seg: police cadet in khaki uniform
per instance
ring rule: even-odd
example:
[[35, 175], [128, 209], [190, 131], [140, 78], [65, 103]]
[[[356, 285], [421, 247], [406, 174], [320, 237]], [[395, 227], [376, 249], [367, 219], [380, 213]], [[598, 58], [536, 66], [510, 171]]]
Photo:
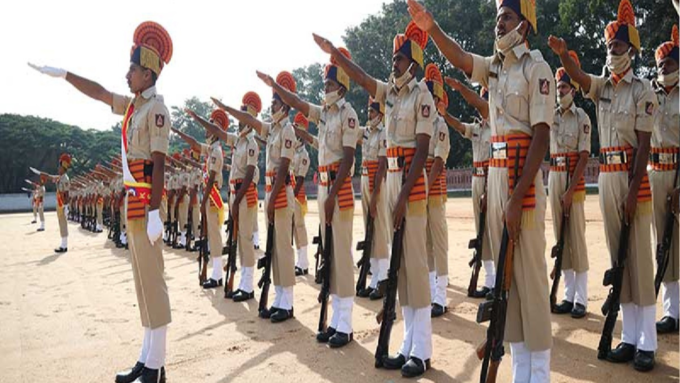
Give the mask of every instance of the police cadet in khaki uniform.
[[646, 169], [657, 101], [648, 81], [638, 78], [634, 73], [631, 65], [632, 57], [640, 51], [640, 39], [636, 28], [633, 8], [629, 0], [621, 0], [617, 20], [608, 24], [605, 30], [605, 38], [607, 46], [607, 69], [601, 77], [584, 73], [569, 55], [566, 42], [553, 36], [549, 37], [549, 45], [559, 57], [568, 75], [581, 86], [585, 95], [596, 104], [600, 145], [600, 172], [598, 184], [601, 210], [604, 218], [605, 234], [612, 263], [616, 261], [623, 219], [630, 225], [630, 237], [628, 243], [628, 255], [624, 263], [623, 283], [620, 297], [623, 327], [621, 343], [605, 357], [616, 364], [634, 361], [634, 368], [641, 371], [650, 371], [654, 365], [654, 355], [657, 345], [655, 322], [655, 303], [653, 255], [651, 249], [651, 230], [652, 212], [651, 193]]
[[[564, 246], [562, 260], [562, 269], [565, 285], [563, 301], [552, 309], [555, 314], [565, 314], [570, 313], [573, 318], [585, 317], [588, 299], [587, 286], [589, 265], [585, 234], [585, 214], [584, 210], [585, 194], [585, 181], [583, 177], [590, 153], [591, 139], [591, 122], [586, 112], [574, 103], [574, 98], [579, 88], [578, 82], [572, 80], [563, 68], [559, 68], [555, 74], [558, 107], [555, 111], [553, 124], [550, 135], [550, 168], [548, 186], [555, 240], [559, 242], [563, 212], [568, 216], [568, 226], [564, 231]], [[574, 51], [569, 51], [570, 56], [578, 63], [578, 57]], [[567, 174], [569, 178], [569, 188], [567, 189]], [[569, 166], [567, 171], [567, 158]]]
[[[193, 239], [199, 238], [200, 212], [200, 208], [199, 201], [201, 197], [200, 194], [202, 183], [202, 172], [200, 168], [194, 167], [191, 173], [190, 192], [191, 215], [192, 223], [192, 228]], [[189, 155], [193, 161], [200, 162], [200, 151], [190, 149]], [[190, 241], [192, 238], [188, 238]]]
[[137, 96], [131, 98], [111, 93], [99, 84], [58, 68], [32, 66], [37, 70], [53, 77], [63, 78], [84, 94], [111, 106], [114, 113], [124, 115], [122, 127], [122, 163], [126, 188], [128, 189], [128, 231], [132, 253], [131, 260], [142, 324], [145, 329], [144, 340], [139, 360], [132, 370], [119, 374], [115, 382], [165, 382], [165, 354], [167, 325], [171, 320], [168, 292], [163, 276], [162, 242], [158, 241], [164, 228], [158, 212], [161, 200], [165, 159], [169, 138], [170, 116], [161, 96], [157, 94], [155, 83], [165, 63], [169, 62], [172, 55], [172, 43], [168, 34], [160, 25], [153, 22], [144, 22], [135, 30], [127, 79], [130, 91]]
[[[297, 251], [297, 260], [295, 268], [295, 275], [300, 276], [308, 274], [309, 263], [307, 250], [308, 242], [305, 218], [307, 211], [307, 199], [304, 185], [304, 181], [310, 166], [310, 161], [309, 154], [302, 140], [299, 137], [296, 142], [295, 155], [291, 164], [291, 175], [295, 181], [294, 194], [295, 198], [293, 222], [294, 227], [293, 236]], [[294, 119], [294, 128], [308, 130], [308, 120], [302, 113], [298, 112]]]
[[57, 214], [61, 238], [61, 243], [59, 247], [55, 249], [55, 253], [65, 253], [68, 249], [68, 226], [67, 219], [69, 211], [69, 204], [70, 181], [67, 172], [71, 165], [72, 160], [70, 154], [64, 153], [60, 156], [59, 161], [58, 176], [49, 177], [56, 184], [57, 192]]
[[[294, 145], [296, 138], [292, 125], [289, 120], [291, 106], [285, 103], [275, 91], [271, 101], [272, 123], [262, 122], [248, 113], [227, 106], [212, 97], [212, 99], [220, 108], [224, 109], [242, 123], [255, 130], [267, 142], [266, 153], [266, 194], [265, 207], [267, 222], [273, 221], [275, 229], [272, 262], [273, 283], [275, 288], [275, 298], [271, 308], [263, 310], [259, 314], [260, 318], [269, 319], [275, 323], [286, 321], [295, 315], [293, 310], [295, 277], [294, 264], [294, 254], [292, 246], [292, 226], [294, 199], [289, 167], [294, 157], [295, 152]], [[296, 81], [290, 73], [284, 71], [277, 76], [276, 83], [291, 92], [296, 92]]]
[[[549, 381], [552, 340], [545, 252], [545, 220], [546, 198], [540, 166], [548, 148], [555, 103], [555, 88], [552, 72], [539, 51], [530, 51], [526, 43], [527, 36], [531, 30], [537, 31], [535, 2], [531, 0], [504, 0], [497, 3], [495, 54], [487, 58], [466, 52], [451, 38], [445, 34], [424, 7], [413, 0], [408, 0], [409, 12], [418, 25], [430, 33], [442, 54], [456, 67], [461, 69], [471, 80], [489, 89], [490, 124], [492, 129], [493, 152], [490, 161], [488, 180], [488, 221], [493, 255], [498, 254], [504, 218], [511, 242], [514, 247], [513, 272], [507, 311], [505, 339], [511, 344], [514, 381]], [[519, 160], [520, 178], [516, 185], [509, 172]], [[520, 157], [516, 158], [516, 145], [521, 146]]]
[[99, 233], [103, 231], [103, 212], [105, 200], [106, 192], [106, 187], [102, 180], [98, 180], [94, 185], [96, 196], [96, 223], [95, 232]]
[[400, 369], [403, 376], [414, 377], [421, 375], [429, 368], [432, 351], [431, 302], [429, 290], [427, 252], [427, 197], [425, 167], [430, 139], [433, 135], [436, 110], [432, 97], [425, 82], [416, 80], [416, 71], [424, 69], [423, 50], [428, 41], [428, 34], [411, 23], [407, 27], [405, 33], [396, 35], [393, 42], [392, 75], [387, 83], [372, 78], [327, 40], [315, 35], [315, 40], [322, 50], [330, 54], [342, 69], [380, 103], [385, 103], [386, 113], [388, 170], [386, 183], [387, 189], [388, 208], [393, 212], [391, 221], [395, 229], [405, 221], [402, 260], [398, 275], [399, 298], [404, 319], [404, 338], [398, 354], [383, 361], [383, 366], [389, 369]]
[[362, 211], [365, 228], [369, 214], [373, 220], [373, 230], [370, 269], [372, 276], [369, 286], [362, 291], [357, 292], [358, 297], [368, 297], [372, 300], [382, 299], [385, 291], [389, 262], [391, 235], [391, 224], [387, 204], [387, 193], [385, 184], [387, 169], [387, 137], [384, 125], [385, 107], [384, 103], [379, 103], [369, 96], [368, 107], [368, 126], [362, 129], [359, 142], [362, 148], [361, 187]]
[[654, 206], [653, 215], [653, 225], [657, 244], [661, 241], [664, 233], [664, 220], [669, 207], [667, 202], [668, 196], [672, 196], [671, 206], [676, 216], [669, 255], [669, 263], [663, 278], [663, 318], [656, 323], [657, 333], [678, 333], [678, 327], [680, 296], [680, 289], [678, 282], [680, 275], [680, 258], [678, 212], [678, 185], [673, 185], [678, 162], [680, 139], [680, 124], [679, 107], [680, 101], [678, 83], [678, 29], [676, 24], [672, 31], [671, 41], [665, 42], [656, 49], [655, 56], [658, 74], [656, 80], [652, 83], [659, 104], [659, 108], [655, 116], [653, 133], [651, 139], [651, 148], [650, 163], [652, 170], [649, 175]]
[[[320, 222], [332, 226], [332, 250], [330, 280], [330, 289], [333, 311], [329, 326], [326, 331], [317, 334], [317, 341], [328, 344], [332, 347], [342, 347], [353, 340], [352, 316], [354, 293], [354, 283], [353, 262], [351, 249], [353, 227], [354, 195], [350, 177], [353, 173], [354, 154], [359, 129], [357, 116], [352, 106], [345, 100], [345, 96], [350, 87], [350, 79], [343, 70], [332, 61], [324, 68], [324, 105], [320, 106], [308, 103], [276, 83], [271, 77], [258, 72], [259, 77], [281, 97], [282, 101], [306, 115], [310, 121], [316, 124], [319, 132], [318, 158], [320, 179], [318, 197]], [[321, 230], [322, 239], [326, 245], [325, 230]], [[349, 52], [344, 50], [344, 54], [349, 57]]]
[[[234, 229], [237, 234], [237, 243], [241, 266], [241, 275], [239, 288], [226, 298], [231, 298], [236, 302], [242, 302], [254, 298], [254, 289], [253, 285], [255, 268], [255, 253], [252, 241], [252, 223], [257, 217], [257, 181], [259, 177], [259, 170], [257, 166], [259, 154], [259, 147], [253, 137], [247, 133], [250, 129], [241, 122], [236, 133], [228, 133], [212, 123], [192, 114], [195, 119], [211, 134], [224, 141], [226, 145], [232, 147], [232, 155], [229, 184], [230, 190], [230, 211], [235, 222]], [[256, 118], [261, 109], [261, 99], [255, 92], [249, 92], [243, 97], [241, 110]]]
[[[446, 218], [446, 203], [447, 195], [445, 166], [450, 150], [450, 144], [447, 124], [441, 115], [437, 114], [435, 118], [433, 135], [430, 141], [426, 165], [428, 188], [427, 253], [428, 257], [429, 281], [432, 306], [431, 317], [440, 317], [447, 311], [446, 302], [446, 289], [448, 285], [448, 226]], [[448, 105], [448, 98], [443, 86], [444, 82], [439, 68], [431, 63], [426, 66], [424, 80], [430, 91], [438, 111], [441, 109], [445, 110]]]
[[[478, 232], [480, 223], [482, 209], [486, 209], [487, 193], [487, 181], [491, 143], [491, 128], [488, 121], [489, 114], [488, 97], [488, 90], [482, 86], [479, 95], [455, 79], [448, 77], [444, 81], [463, 96], [467, 103], [475, 107], [479, 115], [473, 123], [463, 123], [445, 111], [440, 111], [448, 125], [471, 142], [473, 155], [473, 170], [471, 186], [472, 191], [473, 211], [475, 219], [475, 231]], [[474, 291], [470, 297], [477, 298], [485, 298], [495, 285], [496, 271], [490, 243], [489, 225], [485, 224], [483, 239], [481, 260], [485, 273], [485, 279], [482, 287]]]
[[[40, 184], [36, 185], [34, 191], [35, 189], [34, 204], [34, 219], [35, 217], [35, 213], [36, 207], [40, 220], [40, 226], [36, 231], [44, 231], [45, 229], [44, 207], [45, 187], [45, 181], [46, 181], [45, 177], [41, 176], [40, 179]], [[33, 222], [35, 224], [35, 218]]]

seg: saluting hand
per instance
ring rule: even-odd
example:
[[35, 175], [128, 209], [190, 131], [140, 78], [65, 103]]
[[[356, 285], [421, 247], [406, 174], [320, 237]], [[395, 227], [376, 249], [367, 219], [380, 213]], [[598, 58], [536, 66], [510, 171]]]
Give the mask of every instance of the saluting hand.
[[65, 78], [68, 72], [66, 70], [59, 68], [47, 66], [38, 66], [29, 62], [27, 65], [43, 74], [48, 75], [55, 78]]
[[550, 35], [548, 39], [548, 44], [549, 46], [553, 51], [556, 55], [560, 56], [567, 53], [567, 45], [564, 39], [556, 37], [552, 35]]
[[274, 83], [274, 81], [272, 77], [262, 72], [258, 71], [256, 71], [257, 76], [264, 82], [267, 86], [272, 87]]
[[458, 80], [454, 78], [450, 77], [446, 76], [448, 77], [445, 77], [445, 83], [451, 87], [453, 89], [457, 91], [460, 91], [464, 85]]
[[196, 113], [192, 110], [188, 108], [185, 108], [184, 110], [188, 115], [194, 119], [198, 119], [198, 117]]
[[210, 97], [213, 102], [217, 107], [221, 109], [226, 110], [227, 106], [224, 104], [219, 100], [213, 97]]
[[316, 43], [322, 50], [323, 51], [328, 54], [332, 54], [334, 47], [332, 43], [328, 40], [318, 35], [314, 34], [313, 33], [313, 38]]
[[425, 31], [429, 31], [435, 26], [435, 22], [433, 17], [431, 13], [421, 4], [414, 0], [408, 0], [407, 3], [408, 7], [408, 11], [412, 19], [419, 28]]

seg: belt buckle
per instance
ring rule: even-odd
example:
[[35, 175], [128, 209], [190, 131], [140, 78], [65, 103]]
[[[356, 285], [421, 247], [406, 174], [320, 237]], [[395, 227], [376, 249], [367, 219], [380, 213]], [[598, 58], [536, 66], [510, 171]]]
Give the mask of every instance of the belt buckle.
[[368, 168], [366, 166], [362, 166], [361, 170], [362, 174], [362, 176], [367, 176], [369, 175]]
[[622, 160], [621, 152], [608, 152], [605, 154], [606, 158], [606, 163], [609, 165], [619, 165], [623, 163]]
[[558, 167], [566, 166], [566, 157], [556, 157], [555, 160], [555, 166], [560, 166]]
[[328, 172], [322, 171], [320, 174], [321, 182], [326, 183], [328, 183]]
[[507, 143], [503, 142], [493, 142], [491, 148], [491, 152], [492, 156], [494, 159], [505, 160], [508, 158], [507, 153]]
[[673, 164], [676, 162], [675, 157], [675, 153], [658, 153], [658, 163], [661, 164], [668, 165]]
[[388, 157], [388, 166], [390, 170], [399, 170], [399, 166], [398, 157]]
[[266, 186], [272, 186], [273, 177], [269, 176], [266, 176], [265, 178]]

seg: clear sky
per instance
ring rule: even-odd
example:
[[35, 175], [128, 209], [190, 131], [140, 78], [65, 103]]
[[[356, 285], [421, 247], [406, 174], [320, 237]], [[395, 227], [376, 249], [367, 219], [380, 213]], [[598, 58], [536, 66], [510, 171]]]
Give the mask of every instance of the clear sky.
[[175, 1], [171, 0], [63, 1], [10, 1], [3, 4], [3, 20], [0, 24], [0, 40], [3, 53], [0, 65], [0, 112], [45, 117], [84, 128], [107, 129], [120, 120], [103, 104], [85, 97], [63, 80], [42, 75], [26, 65], [28, 61], [41, 65], [60, 67], [98, 82], [111, 91], [127, 94], [128, 88], [124, 77], [129, 66], [129, 55], [134, 30], [140, 22], [151, 20], [160, 23], [170, 33], [174, 46], [172, 61], [165, 68], [158, 82], [159, 93], [164, 94], [167, 106], [181, 105], [186, 98], [196, 96], [207, 102], [212, 95], [234, 106], [239, 106], [243, 93], [255, 90], [267, 106], [272, 92], [254, 75], [257, 68], [275, 77], [279, 71], [293, 69], [316, 62], [326, 62], [329, 58], [314, 43], [311, 35], [314, 31], [339, 45], [346, 28], [357, 25], [369, 15], [380, 12], [383, 0], [317, 0]]

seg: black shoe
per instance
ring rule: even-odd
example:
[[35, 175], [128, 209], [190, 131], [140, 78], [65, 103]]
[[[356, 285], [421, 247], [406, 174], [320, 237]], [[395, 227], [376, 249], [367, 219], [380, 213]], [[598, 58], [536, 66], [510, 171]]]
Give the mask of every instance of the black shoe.
[[301, 268], [296, 266], [295, 269], [295, 275], [298, 276], [308, 275], [308, 269], [301, 269]]
[[116, 242], [115, 244], [117, 249], [118, 248], [122, 248], [126, 246], [121, 243], [121, 242]]
[[551, 311], [555, 314], [566, 314], [571, 313], [574, 308], [574, 304], [571, 302], [564, 300], [559, 304], [556, 304], [554, 308], [553, 307]]
[[430, 361], [429, 359], [424, 362], [420, 359], [415, 357], [411, 357], [401, 368], [401, 373], [403, 377], [410, 378], [417, 377], [425, 373], [426, 370], [430, 368]]
[[375, 289], [371, 288], [372, 287], [367, 287], [367, 288], [360, 290], [356, 293], [356, 296], [362, 298], [367, 298], [372, 294]]
[[398, 354], [393, 357], [388, 356], [384, 358], [383, 359], [382, 366], [386, 369], [391, 370], [395, 370], [400, 369], [405, 365], [407, 361], [404, 355], [400, 354]]
[[216, 288], [223, 285], [222, 280], [223, 279], [220, 279], [217, 281], [211, 278], [204, 282], [202, 286], [205, 289], [209, 289]]
[[39, 228], [35, 231], [40, 232], [42, 232], [46, 230], [43, 228]]
[[323, 332], [318, 332], [316, 336], [316, 338], [317, 342], [322, 343], [328, 343], [329, 339], [334, 335], [336, 334], [336, 329], [332, 328], [333, 327], [329, 327]]
[[606, 357], [606, 360], [615, 363], [626, 363], [632, 361], [635, 356], [636, 347], [631, 344], [622, 342], [613, 350], [609, 351]]
[[254, 249], [257, 250], [261, 249], [260, 248], [260, 246], [258, 245], [254, 245]]
[[272, 323], [278, 323], [283, 322], [294, 317], [294, 309], [288, 310], [282, 309], [280, 309], [274, 313], [272, 313], [270, 319]]
[[669, 333], [678, 332], [678, 320], [675, 319], [669, 316], [664, 316], [660, 321], [656, 322], [656, 328], [658, 334], [665, 334]]
[[145, 364], [141, 362], [137, 362], [134, 367], [128, 370], [117, 373], [115, 380], [116, 383], [132, 383], [140, 376]]
[[655, 362], [655, 356], [653, 351], [648, 351], [638, 350], [634, 357], [634, 369], [641, 372], [646, 372], [650, 371], [654, 368]]
[[485, 286], [473, 292], [470, 296], [471, 298], [475, 298], [479, 299], [484, 298], [491, 292], [491, 288]]
[[571, 312], [571, 317], [575, 319], [577, 319], [585, 317], [586, 313], [586, 307], [583, 305], [579, 303], [575, 303], [573, 308]]
[[447, 307], [434, 303], [433, 305], [432, 303], [431, 314], [431, 318], [435, 318], [444, 315], [447, 311]]
[[31, 224], [36, 224], [37, 222], [38, 221], [35, 220], [31, 221]]
[[382, 299], [383, 298], [386, 291], [387, 284], [387, 280], [383, 280], [378, 282], [377, 288], [372, 291], [369, 296], [369, 299], [373, 301]]
[[64, 253], [68, 251], [68, 249], [64, 247], [60, 247], [54, 250], [57, 253]]
[[259, 310], [258, 316], [263, 319], [270, 319], [272, 315], [273, 315], [280, 309], [272, 306], [270, 309], [266, 309], [266, 308], [260, 311]]
[[249, 293], [242, 290], [238, 290], [237, 292], [233, 294], [232, 298], [234, 302], [243, 302], [254, 298], [254, 292]]
[[329, 346], [332, 348], [339, 348], [344, 346], [351, 342], [353, 339], [353, 333], [348, 334], [341, 332], [336, 332], [328, 341]]
[[187, 246], [185, 245], [183, 245], [178, 243], [172, 246], [174, 250], [175, 249], [183, 249]]
[[163, 366], [159, 369], [151, 369], [144, 367], [140, 375], [133, 383], [166, 383], [165, 370]]

